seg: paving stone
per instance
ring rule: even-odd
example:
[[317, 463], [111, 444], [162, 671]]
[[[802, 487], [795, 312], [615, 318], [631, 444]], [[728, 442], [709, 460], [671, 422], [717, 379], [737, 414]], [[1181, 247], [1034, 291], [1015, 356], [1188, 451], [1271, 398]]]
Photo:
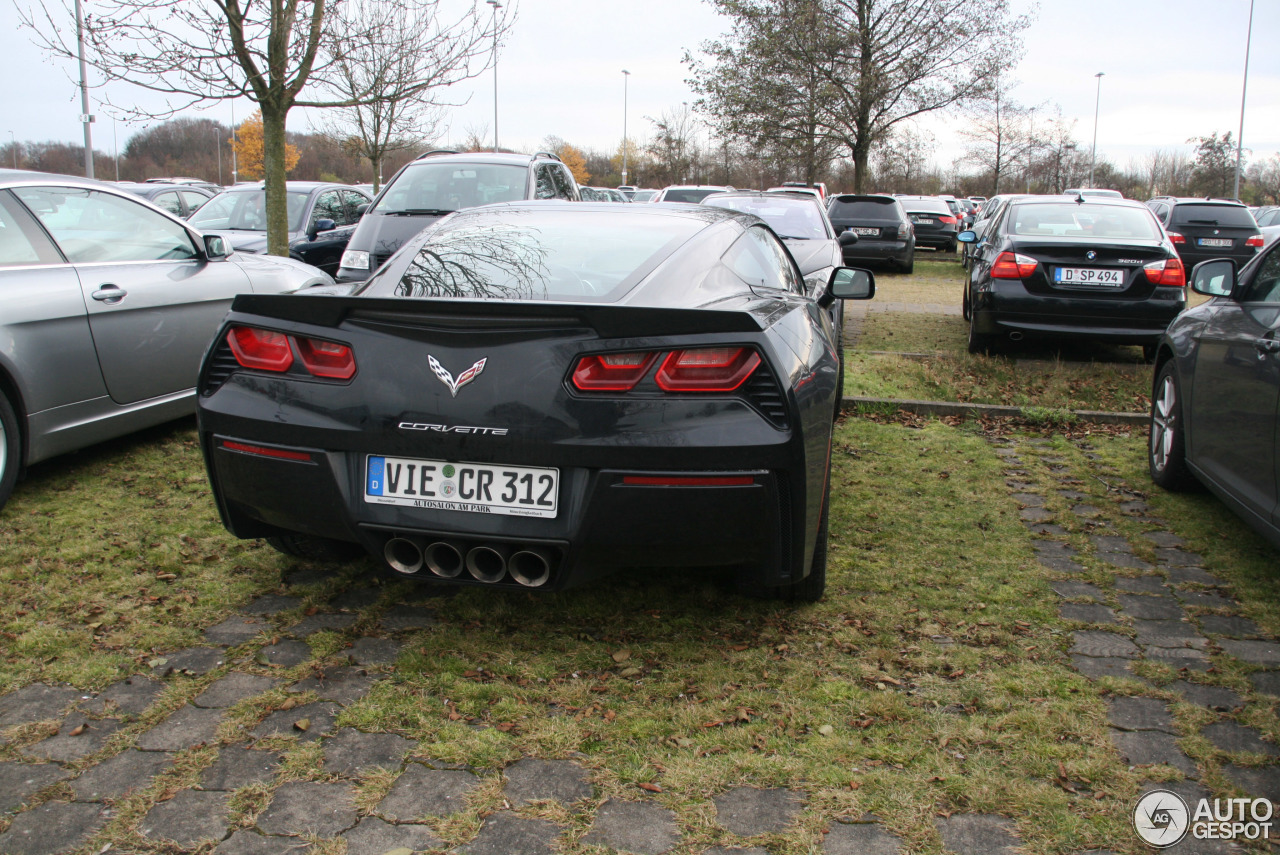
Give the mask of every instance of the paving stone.
[[1042, 537], [1064, 537], [1068, 535], [1067, 530], [1059, 525], [1051, 523], [1030, 523], [1024, 521], [1024, 525], [1032, 534]]
[[1244, 706], [1244, 701], [1238, 693], [1226, 688], [1206, 685], [1182, 680], [1172, 684], [1168, 688], [1182, 696], [1185, 701], [1219, 711], [1230, 711]]
[[[290, 709], [273, 712], [251, 731], [253, 736], [260, 739], [272, 737], [295, 736], [301, 741], [313, 741], [332, 732], [340, 707], [332, 702], [319, 701]], [[297, 724], [307, 721], [307, 727], [304, 731]]]
[[452, 814], [465, 806], [465, 796], [482, 782], [474, 775], [463, 771], [433, 770], [417, 763], [410, 763], [407, 769], [396, 781], [392, 788], [378, 805], [377, 812], [393, 820], [406, 821], [418, 820], [427, 817], [440, 817]]
[[1149, 513], [1150, 507], [1146, 502], [1139, 500], [1120, 502], [1118, 506], [1122, 513], [1132, 515], [1139, 515]]
[[1177, 733], [1167, 703], [1153, 698], [1116, 696], [1108, 700], [1108, 720], [1113, 727], [1122, 730], [1132, 731], [1155, 730], [1173, 734]]
[[8, 855], [50, 855], [76, 849], [109, 820], [109, 812], [100, 805], [83, 803], [49, 802], [17, 815], [7, 831], [0, 835], [0, 851]]
[[272, 780], [281, 763], [281, 754], [275, 751], [253, 750], [242, 745], [222, 746], [214, 763], [202, 770], [199, 780], [200, 787], [210, 790], [234, 790], [245, 786], [266, 784]]
[[165, 683], [143, 676], [136, 675], [119, 681], [94, 697], [79, 703], [79, 708], [93, 715], [112, 715], [132, 718], [144, 712], [165, 689]]
[[172, 755], [165, 752], [143, 751], [128, 749], [87, 770], [78, 778], [70, 782], [76, 801], [87, 802], [107, 800], [117, 800], [130, 791], [145, 789], [151, 783], [153, 778], [171, 765]]
[[822, 850], [823, 855], [898, 855], [903, 851], [901, 839], [883, 830], [880, 825], [873, 823], [833, 823], [823, 839]]
[[[360, 820], [356, 826], [340, 835], [347, 843], [347, 855], [383, 855], [397, 849], [405, 849], [415, 852], [431, 849], [444, 849], [445, 845], [428, 826], [413, 824], [391, 824], [377, 817], [367, 816]], [[514, 848], [507, 851], [512, 855], [524, 852], [523, 849]]]
[[1151, 596], [1132, 594], [1119, 594], [1118, 598], [1122, 613], [1129, 617], [1152, 620], [1178, 620], [1186, 615], [1182, 607], [1174, 598], [1164, 596]]
[[1144, 653], [1147, 659], [1178, 670], [1207, 672], [1210, 664], [1208, 656], [1204, 651], [1187, 648], [1176, 648], [1157, 646], [1145, 647]]
[[63, 686], [51, 686], [41, 683], [34, 683], [19, 689], [0, 698], [0, 729], [20, 724], [61, 718], [62, 714], [71, 703], [81, 698], [81, 692], [73, 687]]
[[265, 693], [278, 685], [279, 681], [274, 678], [237, 672], [233, 672], [213, 683], [192, 702], [195, 706], [209, 708], [226, 708], [249, 698]]
[[1101, 510], [1093, 505], [1083, 504], [1074, 505], [1071, 509], [1072, 513], [1083, 518], [1092, 518], [1101, 514]]
[[1014, 855], [1021, 842], [1017, 835], [1014, 823], [1005, 817], [979, 814], [954, 814], [950, 817], [935, 819], [935, 824], [942, 838], [944, 850], [962, 855]]
[[257, 817], [257, 827], [269, 834], [294, 835], [309, 833], [324, 837], [333, 836], [355, 825], [358, 819], [351, 786], [339, 783], [294, 782], [281, 785], [275, 792], [269, 806]]
[[212, 644], [227, 646], [234, 646], [244, 643], [253, 639], [263, 632], [272, 628], [264, 619], [237, 615], [233, 615], [222, 622], [206, 629], [204, 633], [206, 641]]
[[544, 855], [554, 855], [553, 844], [562, 831], [559, 826], [541, 819], [519, 817], [507, 812], [499, 812], [486, 817], [475, 839], [455, 851], [469, 855]]
[[1152, 570], [1153, 566], [1147, 562], [1129, 553], [1109, 552], [1098, 553], [1098, 558], [1111, 566], [1123, 569], [1131, 569], [1146, 572]]
[[995, 448], [994, 453], [1007, 460], [1012, 459], [1016, 459], [1019, 452], [1013, 448]]
[[1274, 671], [1263, 671], [1250, 674], [1249, 678], [1256, 691], [1275, 696], [1280, 696], [1280, 672]]
[[1090, 583], [1067, 580], [1051, 582], [1050, 586], [1060, 596], [1066, 599], [1085, 599], [1097, 601], [1101, 601], [1104, 597], [1102, 590]]
[[1053, 519], [1056, 515], [1051, 511], [1042, 507], [1026, 507], [1019, 510], [1020, 519], [1030, 522], [1042, 522]]
[[1241, 637], [1262, 635], [1262, 631], [1258, 625], [1251, 620], [1237, 616], [1201, 615], [1197, 619], [1203, 631], [1210, 634], [1239, 638]]
[[1195, 626], [1185, 620], [1133, 620], [1133, 626], [1137, 633], [1135, 639], [1139, 645], [1147, 646], [1151, 645], [1174, 648], [1186, 647], [1204, 650], [1208, 643], [1207, 639], [1200, 635]]
[[0, 762], [0, 814], [15, 810], [40, 790], [68, 776], [67, 772], [59, 765], [51, 763], [34, 764], [15, 762]]
[[1039, 562], [1050, 569], [1065, 573], [1077, 574], [1084, 572], [1084, 568], [1073, 559], [1077, 554], [1075, 550], [1064, 544], [1052, 543], [1038, 543], [1033, 545]]
[[1177, 590], [1176, 595], [1185, 606], [1202, 608], [1221, 609], [1235, 611], [1239, 609], [1239, 604], [1235, 599], [1208, 592]]
[[264, 595], [253, 600], [240, 610], [242, 614], [255, 615], [274, 615], [300, 607], [302, 602], [301, 598], [295, 596], [275, 595]]
[[313, 565], [311, 566], [296, 566], [282, 574], [282, 580], [286, 585], [291, 587], [317, 585], [331, 581], [343, 573], [341, 566]]
[[[1024, 469], [1020, 468], [1010, 468], [1003, 470], [1003, 474], [1008, 478], [1012, 478], [1025, 479], [1030, 477], [1030, 473]], [[1016, 466], [1021, 466], [1020, 462], [1016, 464]]]
[[216, 733], [224, 712], [218, 709], [202, 709], [188, 705], [179, 710], [155, 727], [139, 736], [138, 747], [144, 750], [155, 751], [178, 751], [198, 744], [215, 742]]
[[1090, 498], [1089, 494], [1073, 489], [1060, 489], [1056, 491], [1058, 495], [1070, 501], [1078, 501]]
[[720, 825], [735, 834], [746, 837], [767, 833], [777, 833], [792, 822], [803, 807], [803, 799], [795, 792], [783, 788], [761, 789], [746, 787], [737, 787], [713, 798], [717, 811], [717, 820]]
[[1111, 677], [1121, 679], [1138, 679], [1134, 673], [1129, 670], [1131, 660], [1122, 658], [1104, 657], [1096, 657], [1080, 655], [1071, 655], [1072, 666], [1084, 676], [1095, 680], [1104, 677]]
[[313, 692], [322, 699], [348, 705], [362, 697], [371, 689], [376, 680], [361, 668], [345, 666], [329, 668], [290, 687], [288, 692]]
[[404, 643], [385, 638], [363, 637], [356, 640], [348, 650], [348, 654], [352, 662], [361, 666], [377, 666], [394, 664]]
[[1158, 575], [1144, 575], [1135, 577], [1123, 576], [1115, 576], [1115, 586], [1117, 590], [1130, 593], [1168, 594], [1168, 590], [1163, 577]]
[[1223, 639], [1218, 642], [1220, 647], [1228, 654], [1249, 663], [1264, 666], [1273, 666], [1280, 665], [1280, 644], [1270, 641], [1237, 640]]
[[286, 668], [295, 666], [310, 660], [313, 656], [310, 646], [304, 642], [295, 640], [284, 640], [276, 644], [270, 645], [263, 648], [258, 655], [259, 660], [267, 664]]
[[1155, 550], [1157, 560], [1162, 564], [1170, 566], [1189, 567], [1202, 567], [1204, 562], [1202, 555], [1185, 551], [1176, 547], [1160, 547]]
[[171, 840], [183, 846], [190, 847], [205, 839], [221, 840], [227, 833], [229, 818], [228, 793], [193, 790], [182, 790], [171, 799], [157, 803], [146, 815], [140, 824], [140, 831], [144, 836]]
[[269, 837], [250, 830], [238, 830], [213, 850], [213, 855], [287, 855], [292, 852], [301, 855], [309, 846], [304, 842], [278, 837]]
[[1211, 743], [1221, 750], [1230, 753], [1251, 753], [1280, 758], [1280, 746], [1265, 740], [1259, 730], [1230, 721], [1220, 721], [1204, 727], [1201, 732]]
[[1241, 789], [1256, 798], [1265, 798], [1275, 803], [1280, 801], [1280, 767], [1270, 766], [1258, 768], [1242, 767], [1231, 764], [1224, 764], [1222, 770], [1225, 776]]
[[195, 675], [202, 675], [223, 665], [227, 651], [214, 647], [195, 647], [157, 658], [159, 661], [154, 670], [157, 675], [166, 676], [172, 673], [185, 673]]
[[1035, 490], [1039, 485], [1025, 480], [1007, 479], [1005, 484], [1010, 490], [1023, 492]]
[[299, 637], [305, 637], [320, 631], [341, 631], [349, 627], [358, 620], [358, 615], [341, 613], [319, 613], [306, 617], [286, 630], [289, 634]]
[[1091, 535], [1089, 539], [1098, 553], [1128, 553], [1132, 552], [1132, 548], [1127, 539], [1121, 536], [1111, 535]]
[[1128, 638], [1116, 633], [1094, 630], [1083, 630], [1072, 633], [1074, 643], [1070, 652], [1084, 656], [1116, 658], [1135, 658], [1139, 652], [1137, 646]]
[[1163, 764], [1171, 766], [1189, 777], [1199, 777], [1195, 764], [1178, 748], [1173, 735], [1158, 731], [1124, 731], [1111, 729], [1111, 738], [1122, 758], [1127, 762], [1136, 766]]
[[380, 626], [384, 631], [391, 632], [416, 630], [430, 627], [438, 624], [438, 617], [434, 608], [418, 605], [402, 605], [394, 606], [386, 611], [380, 621]]
[[[756, 847], [747, 848], [735, 847], [721, 847], [717, 846], [704, 850], [701, 855], [771, 855], [768, 851], [762, 848]], [[878, 851], [861, 848], [857, 850], [858, 855], [878, 855]], [[884, 850], [889, 853], [896, 852], [896, 850]]]
[[82, 714], [74, 713], [61, 723], [56, 735], [21, 749], [23, 756], [66, 763], [74, 761], [98, 752], [104, 747], [109, 737], [120, 728], [120, 722], [113, 719], [89, 719]]
[[1108, 607], [1098, 604], [1087, 604], [1065, 603], [1059, 606], [1060, 617], [1067, 621], [1075, 621], [1090, 624], [1117, 624], [1118, 622], [1113, 611]]
[[1182, 538], [1171, 532], [1162, 530], [1145, 532], [1143, 537], [1159, 547], [1181, 547], [1184, 543]]
[[1174, 566], [1165, 568], [1166, 575], [1173, 584], [1199, 584], [1209, 586], [1220, 586], [1224, 584], [1221, 579], [1199, 568]]
[[361, 611], [380, 602], [385, 591], [384, 587], [376, 586], [363, 586], [365, 587], [352, 588], [341, 591], [334, 595], [329, 602], [330, 606], [338, 610], [357, 612]]
[[376, 767], [398, 770], [403, 763], [405, 755], [413, 749], [416, 743], [395, 734], [379, 733], [365, 733], [352, 728], [343, 728], [334, 736], [324, 741], [325, 767], [328, 772], [351, 777], [355, 777]]
[[503, 795], [516, 807], [535, 801], [548, 800], [568, 805], [591, 796], [593, 791], [586, 770], [577, 764], [566, 760], [545, 760], [534, 758], [524, 758], [505, 768], [504, 773], [507, 781]]
[[1039, 493], [1025, 492], [1015, 492], [1010, 496], [1013, 500], [1021, 505], [1028, 507], [1043, 507], [1045, 503], [1045, 497]]
[[637, 855], [658, 855], [675, 847], [680, 841], [680, 834], [672, 812], [655, 804], [610, 799], [599, 808], [590, 832], [582, 839], [583, 843], [608, 847]]

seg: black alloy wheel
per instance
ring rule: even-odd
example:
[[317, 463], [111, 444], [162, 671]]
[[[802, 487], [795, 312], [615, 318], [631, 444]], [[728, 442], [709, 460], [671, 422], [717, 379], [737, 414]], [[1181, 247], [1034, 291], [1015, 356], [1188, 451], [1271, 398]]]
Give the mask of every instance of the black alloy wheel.
[[1186, 490], [1194, 485], [1195, 479], [1187, 468], [1185, 458], [1185, 443], [1180, 388], [1174, 360], [1170, 359], [1161, 366], [1154, 383], [1150, 421], [1150, 438], [1148, 450], [1149, 471], [1153, 481], [1162, 488], [1172, 491]]
[[969, 317], [969, 327], [967, 347], [969, 353], [989, 355], [992, 349], [993, 335], [978, 333], [976, 329], [977, 323], [976, 314], [970, 306]]
[[968, 282], [966, 282], [962, 298], [962, 316], [964, 321], [971, 321], [971, 316], [970, 287]]
[[17, 416], [6, 394], [0, 391], [0, 509], [7, 502], [16, 484], [22, 460], [20, 429]]

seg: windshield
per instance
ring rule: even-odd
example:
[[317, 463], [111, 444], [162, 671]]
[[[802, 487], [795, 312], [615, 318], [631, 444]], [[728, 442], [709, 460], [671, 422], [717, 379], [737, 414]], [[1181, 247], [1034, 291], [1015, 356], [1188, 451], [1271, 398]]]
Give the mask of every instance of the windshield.
[[[259, 187], [242, 190], [233, 190], [220, 193], [200, 208], [188, 221], [193, 225], [204, 230], [239, 230], [266, 231], [265, 189]], [[308, 192], [286, 192], [288, 216], [288, 232], [300, 231], [302, 220], [307, 206]]]
[[814, 203], [804, 201], [753, 196], [725, 196], [715, 195], [704, 199], [704, 204], [753, 214], [761, 218], [783, 239], [828, 239], [829, 237], [819, 211]]
[[383, 193], [373, 210], [384, 215], [403, 213], [444, 213], [494, 203], [526, 200], [528, 169], [525, 165], [442, 162], [422, 162], [412, 164], [396, 177]]
[[1159, 229], [1152, 215], [1144, 208], [1063, 203], [1058, 204], [1015, 205], [1006, 221], [1011, 224], [1010, 233], [1026, 236], [1043, 236], [1095, 238], [1100, 237], [1154, 240], [1160, 240]]
[[430, 231], [406, 265], [390, 265], [382, 269], [388, 275], [374, 275], [362, 293], [367, 295], [436, 298], [559, 300], [577, 302], [606, 302], [621, 296], [655, 265], [706, 224], [697, 218], [655, 217], [629, 213], [623, 205], [606, 214], [599, 210], [519, 211], [487, 209], [448, 219]]

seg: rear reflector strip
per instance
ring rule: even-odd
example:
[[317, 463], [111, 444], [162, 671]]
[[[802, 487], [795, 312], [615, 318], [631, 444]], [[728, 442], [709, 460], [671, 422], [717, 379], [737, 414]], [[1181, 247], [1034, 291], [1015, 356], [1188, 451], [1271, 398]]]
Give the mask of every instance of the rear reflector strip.
[[755, 483], [755, 476], [623, 476], [623, 485], [636, 486], [749, 486]]
[[309, 462], [313, 459], [310, 453], [305, 452], [259, 446], [228, 440], [224, 440], [221, 447], [229, 450], [273, 458]]

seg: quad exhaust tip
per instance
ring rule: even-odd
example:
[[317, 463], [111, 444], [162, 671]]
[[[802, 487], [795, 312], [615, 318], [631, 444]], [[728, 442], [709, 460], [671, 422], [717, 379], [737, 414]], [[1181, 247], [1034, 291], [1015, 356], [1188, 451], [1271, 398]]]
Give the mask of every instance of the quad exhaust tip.
[[424, 549], [424, 561], [431, 572], [435, 575], [442, 578], [451, 579], [458, 577], [464, 568], [463, 548], [459, 544], [449, 541], [438, 541], [431, 544]]
[[488, 583], [500, 582], [507, 573], [507, 560], [510, 553], [510, 548], [502, 545], [494, 544], [486, 544], [474, 547], [468, 551], [466, 558], [466, 568], [470, 575], [478, 581]]
[[547, 551], [538, 547], [528, 547], [517, 551], [511, 555], [508, 561], [508, 569], [514, 579], [520, 584], [526, 587], [539, 587], [543, 585], [550, 579], [551, 569], [551, 559]]
[[424, 567], [433, 575], [442, 579], [457, 579], [464, 570], [478, 582], [490, 584], [503, 582], [509, 574], [513, 581], [524, 587], [535, 588], [546, 585], [550, 580], [554, 562], [553, 551], [534, 545], [516, 546], [499, 543], [480, 543], [469, 548], [466, 544], [451, 540], [428, 541], [420, 536], [406, 534], [393, 536], [384, 543], [383, 557], [389, 567], [402, 576], [417, 576]]
[[384, 558], [389, 566], [397, 572], [404, 575], [415, 575], [422, 569], [424, 561], [423, 550], [424, 543], [420, 538], [406, 537], [391, 537], [384, 546]]

